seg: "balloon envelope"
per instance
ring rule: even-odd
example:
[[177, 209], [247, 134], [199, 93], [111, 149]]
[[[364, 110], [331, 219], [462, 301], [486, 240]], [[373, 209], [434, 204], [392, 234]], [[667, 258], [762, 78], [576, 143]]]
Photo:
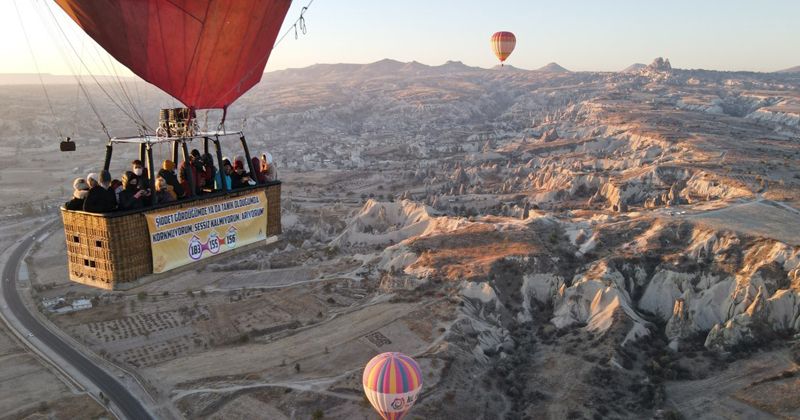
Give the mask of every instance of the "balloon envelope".
[[516, 41], [514, 33], [502, 31], [503, 32], [497, 32], [493, 34], [490, 41], [493, 52], [501, 62], [504, 62], [513, 51], [515, 47]]
[[225, 108], [259, 81], [280, 28], [292, 0], [55, 0], [58, 5], [90, 36], [111, 55], [137, 75], [168, 93], [189, 107], [198, 109]]
[[419, 366], [413, 359], [401, 353], [393, 352], [378, 354], [367, 365], [363, 374], [362, 381], [365, 393], [375, 410], [386, 420], [400, 420], [408, 413], [417, 399], [422, 386], [422, 378]]

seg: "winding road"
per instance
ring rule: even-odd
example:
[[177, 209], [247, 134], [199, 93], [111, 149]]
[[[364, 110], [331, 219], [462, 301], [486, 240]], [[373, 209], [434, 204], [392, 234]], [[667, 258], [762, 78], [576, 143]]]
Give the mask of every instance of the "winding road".
[[102, 391], [118, 408], [120, 414], [129, 419], [149, 419], [153, 418], [140, 402], [123, 385], [92, 361], [54, 334], [30, 313], [20, 298], [16, 286], [20, 265], [26, 253], [35, 240], [36, 236], [41, 235], [49, 228], [49, 224], [32, 235], [26, 238], [13, 250], [9, 259], [3, 270], [3, 279], [2, 292], [9, 309], [27, 331], [19, 331], [24, 335], [32, 334], [52, 351], [64, 359]]

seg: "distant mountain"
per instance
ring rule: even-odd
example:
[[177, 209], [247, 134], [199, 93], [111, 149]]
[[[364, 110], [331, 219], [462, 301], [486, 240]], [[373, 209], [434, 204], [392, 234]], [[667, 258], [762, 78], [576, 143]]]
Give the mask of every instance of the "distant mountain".
[[365, 64], [348, 64], [344, 63], [334, 64], [316, 64], [305, 68], [287, 69], [267, 73], [265, 81], [275, 78], [293, 80], [347, 79], [355, 77], [364, 78], [377, 78], [400, 75], [411, 76], [440, 75], [445, 74], [480, 71], [480, 68], [468, 66], [459, 61], [448, 61], [441, 65], [431, 66], [414, 61], [408, 62], [402, 62], [391, 59], [384, 59], [376, 62]]
[[451, 60], [439, 66], [433, 66], [434, 69], [438, 69], [439, 71], [454, 72], [460, 72], [469, 71], [482, 70], [477, 67], [471, 67], [464, 64], [460, 61], [453, 61]]
[[800, 66], [795, 66], [793, 67], [778, 71], [775, 73], [800, 73]]
[[[42, 83], [48, 85], [67, 84], [77, 84], [76, 78], [71, 75], [55, 75], [47, 73], [41, 74], [41, 80], [39, 75], [35, 73], [10, 73], [4, 74], [0, 73], [0, 85], [38, 85]], [[101, 83], [117, 83], [116, 77], [99, 75], [94, 77]], [[82, 76], [81, 79], [84, 83], [94, 84], [94, 81], [88, 76]], [[136, 81], [136, 79], [128, 77], [120, 77], [120, 79], [126, 83]]]
[[554, 62], [552, 62], [536, 70], [537, 71], [541, 72], [558, 73], [566, 73], [571, 72], [558, 64]]
[[507, 64], [503, 65], [496, 65], [491, 68], [494, 69], [502, 69], [506, 71], [528, 71], [524, 69], [523, 69]]
[[648, 66], [642, 63], [635, 63], [620, 71], [623, 73], [634, 73], [638, 72], [647, 67]]

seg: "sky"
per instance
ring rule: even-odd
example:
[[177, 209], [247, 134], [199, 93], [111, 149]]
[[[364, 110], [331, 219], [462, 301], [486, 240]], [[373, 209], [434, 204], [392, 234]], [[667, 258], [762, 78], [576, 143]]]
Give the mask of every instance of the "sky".
[[[519, 68], [534, 69], [554, 61], [573, 71], [617, 71], [637, 62], [648, 63], [658, 56], [668, 57], [674, 67], [726, 70], [773, 71], [800, 65], [800, 0], [674, 0], [658, 2], [650, 0], [477, 1], [473, 0], [315, 0], [305, 15], [308, 32], [296, 40], [290, 27], [309, 0], [294, 0], [281, 33], [290, 30], [289, 35], [274, 48], [266, 71], [304, 67], [318, 63], [370, 63], [386, 58], [436, 65], [452, 60], [487, 68], [498, 64], [489, 47], [489, 37], [496, 31], [511, 31], [517, 36], [517, 46], [507, 63]], [[87, 69], [94, 74], [130, 73], [111, 59], [50, 0], [0, 0], [0, 40], [0, 58], [0, 73], [35, 73], [37, 68], [44, 73], [61, 74], [86, 73]], [[27, 34], [36, 57], [35, 63], [25, 40]], [[62, 30], [67, 34], [71, 44], [63, 42]], [[75, 58], [82, 56], [83, 64]]]

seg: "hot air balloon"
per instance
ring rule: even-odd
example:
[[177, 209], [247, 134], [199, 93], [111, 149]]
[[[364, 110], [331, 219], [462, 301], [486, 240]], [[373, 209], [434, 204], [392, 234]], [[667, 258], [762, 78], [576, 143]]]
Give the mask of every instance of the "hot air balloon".
[[511, 32], [501, 31], [493, 34], [490, 40], [491, 46], [494, 53], [500, 61], [502, 66], [504, 61], [506, 60], [513, 51], [515, 47], [516, 41], [515, 35]]
[[362, 380], [365, 393], [375, 410], [381, 415], [384, 420], [400, 420], [409, 412], [418, 398], [422, 385], [421, 371], [418, 364], [411, 358], [401, 353], [395, 352], [388, 352], [377, 355], [369, 361], [364, 371]]
[[143, 79], [160, 88], [192, 109], [225, 108], [254, 85], [259, 82], [281, 25], [290, 6], [291, 0], [94, 0], [55, 0], [58, 5], [90, 36], [117, 60]]
[[[161, 109], [159, 124], [154, 132], [143, 122], [138, 136], [108, 138], [103, 169], [108, 172], [114, 146], [128, 144], [139, 145], [138, 160], [145, 163], [151, 191], [155, 191], [156, 174], [162, 165], [154, 165], [153, 147], [164, 143], [171, 146], [171, 166], [187, 173], [197, 170], [189, 152], [188, 144], [202, 142], [198, 148], [210, 157], [217, 171], [224, 167], [221, 146], [222, 140], [232, 140], [231, 145], [241, 144], [251, 174], [255, 169], [242, 131], [226, 131], [224, 124], [227, 108], [239, 97], [259, 82], [291, 2], [284, 0], [54, 0], [71, 19], [113, 57], [137, 75], [183, 103], [184, 108]], [[195, 185], [202, 178], [187, 175], [189, 196], [177, 202], [159, 204], [157, 194], [151, 194], [149, 206], [145, 210], [99, 214], [62, 209], [66, 237], [70, 280], [106, 289], [115, 289], [150, 274], [164, 272], [234, 248], [257, 242], [280, 233], [280, 181], [266, 181], [234, 190], [224, 181], [219, 186]], [[249, 203], [253, 214], [250, 224], [220, 222], [221, 214], [214, 220], [207, 209], [222, 209], [232, 201]], [[168, 230], [169, 226], [155, 220], [168, 220], [172, 214], [205, 214], [209, 216], [190, 220], [191, 226], [209, 227], [189, 234]], [[223, 109], [222, 119], [216, 131], [201, 131], [196, 122], [195, 111], [201, 109]], [[209, 158], [203, 157], [203, 167], [210, 166]], [[181, 149], [185, 165], [178, 165]], [[99, 120], [104, 112], [95, 112]]]

